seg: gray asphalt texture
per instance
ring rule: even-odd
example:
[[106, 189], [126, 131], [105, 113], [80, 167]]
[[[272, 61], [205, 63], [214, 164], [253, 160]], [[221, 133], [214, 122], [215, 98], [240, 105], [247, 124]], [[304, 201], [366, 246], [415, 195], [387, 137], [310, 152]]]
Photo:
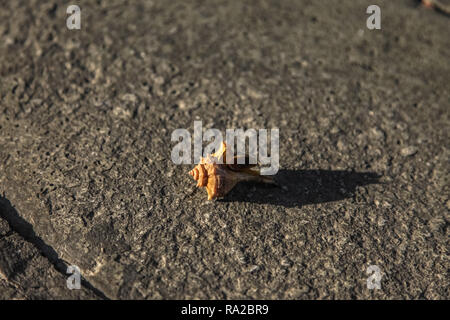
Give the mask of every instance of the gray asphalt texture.
[[[366, 9], [373, 1], [183, 1], [76, 1], [81, 9], [81, 30], [67, 30], [67, 1], [0, 1], [0, 299], [449, 299], [449, 195], [450, 17], [419, 5], [416, 1], [376, 1], [381, 8], [381, 30], [366, 29]], [[206, 201], [206, 191], [197, 189], [188, 171], [194, 166], [172, 164], [170, 155], [174, 144], [169, 138], [175, 128], [193, 129], [194, 120], [202, 120], [204, 128], [280, 128], [280, 170], [275, 177], [280, 187], [241, 183], [222, 200]], [[84, 279], [80, 291], [66, 288], [66, 267], [77, 265]], [[366, 269], [373, 264], [381, 269], [381, 289], [368, 290]]]

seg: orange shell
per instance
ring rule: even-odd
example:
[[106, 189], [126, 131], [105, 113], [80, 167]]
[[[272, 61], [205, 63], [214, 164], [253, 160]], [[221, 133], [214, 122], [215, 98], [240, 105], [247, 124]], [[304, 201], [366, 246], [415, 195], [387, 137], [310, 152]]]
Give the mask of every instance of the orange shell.
[[198, 187], [203, 187], [207, 185], [208, 177], [207, 172], [204, 167], [203, 165], [197, 165], [196, 167], [189, 172], [189, 174], [193, 176], [194, 179], [198, 181], [197, 186]]
[[211, 163], [199, 163], [194, 169], [189, 172], [197, 182], [197, 187], [206, 187], [208, 195], [208, 200], [215, 198], [224, 196], [235, 186], [238, 181], [234, 175], [232, 171], [228, 170], [223, 164]]
[[208, 200], [215, 198], [224, 196], [240, 181], [257, 181], [267, 183], [274, 183], [272, 179], [265, 177], [259, 175], [259, 170], [252, 170], [255, 165], [226, 164], [226, 145], [223, 141], [221, 147], [216, 153], [208, 155], [205, 159], [202, 156], [200, 163], [188, 173], [197, 181], [197, 187], [206, 187], [208, 195]]

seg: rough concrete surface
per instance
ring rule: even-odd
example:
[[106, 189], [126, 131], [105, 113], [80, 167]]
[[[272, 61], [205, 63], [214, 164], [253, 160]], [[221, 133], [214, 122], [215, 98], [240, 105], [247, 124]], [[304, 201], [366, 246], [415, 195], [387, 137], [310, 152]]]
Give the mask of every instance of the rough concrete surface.
[[[381, 9], [381, 30], [366, 29], [368, 0], [322, 1], [215, 1], [73, 1], [81, 7], [81, 31], [66, 28], [66, 1], [16, 1], [0, 2], [0, 299], [449, 299], [449, 197], [450, 17], [410, 0], [376, 1]], [[222, 200], [206, 201], [206, 191], [195, 188], [195, 181], [186, 173], [194, 166], [176, 165], [171, 161], [171, 132], [178, 127], [193, 130], [193, 120], [202, 120], [204, 128], [280, 128], [280, 170], [275, 177], [280, 187], [241, 183]], [[84, 278], [81, 290], [67, 290], [65, 269], [70, 265], [78, 265]], [[368, 290], [366, 269], [373, 264], [381, 269], [381, 289]]]

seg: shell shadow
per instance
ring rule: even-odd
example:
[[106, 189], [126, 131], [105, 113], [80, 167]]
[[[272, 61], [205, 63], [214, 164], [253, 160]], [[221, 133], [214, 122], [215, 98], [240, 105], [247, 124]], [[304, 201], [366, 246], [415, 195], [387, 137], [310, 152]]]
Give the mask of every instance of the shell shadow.
[[217, 201], [224, 202], [248, 202], [253, 203], [279, 205], [287, 207], [300, 207], [304, 205], [331, 202], [353, 197], [355, 193], [356, 187], [365, 185], [378, 183], [381, 176], [374, 172], [361, 172], [337, 170], [280, 170], [275, 177], [278, 186], [267, 185], [251, 183], [239, 183], [225, 198]]

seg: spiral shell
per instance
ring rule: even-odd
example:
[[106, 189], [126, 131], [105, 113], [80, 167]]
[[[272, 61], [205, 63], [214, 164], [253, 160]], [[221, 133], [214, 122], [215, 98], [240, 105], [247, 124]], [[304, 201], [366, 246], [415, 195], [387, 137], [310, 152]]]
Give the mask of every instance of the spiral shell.
[[240, 181], [256, 181], [268, 183], [273, 183], [272, 179], [265, 177], [259, 175], [259, 171], [251, 169], [256, 165], [248, 165], [226, 164], [225, 158], [226, 150], [226, 145], [223, 141], [219, 151], [206, 157], [207, 158], [201, 158], [201, 162], [188, 173], [197, 181], [197, 187], [206, 187], [208, 195], [208, 200], [224, 196]]
[[207, 171], [204, 166], [205, 165], [197, 165], [196, 167], [189, 172], [189, 174], [193, 176], [194, 179], [198, 181], [197, 183], [197, 187], [204, 187], [206, 186], [208, 181], [208, 176]]

